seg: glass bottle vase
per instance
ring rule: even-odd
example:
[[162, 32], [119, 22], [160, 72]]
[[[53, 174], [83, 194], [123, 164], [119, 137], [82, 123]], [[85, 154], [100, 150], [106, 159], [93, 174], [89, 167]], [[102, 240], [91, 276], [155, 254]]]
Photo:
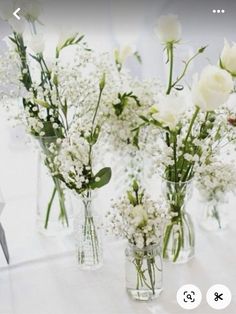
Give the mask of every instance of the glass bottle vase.
[[78, 264], [81, 269], [85, 269], [92, 270], [97, 269], [101, 267], [103, 263], [102, 231], [101, 228], [102, 224], [102, 220], [100, 215], [96, 211], [94, 206], [95, 202], [93, 197], [91, 191], [89, 191], [86, 196], [81, 196], [77, 203], [79, 203], [79, 210], [77, 222], [75, 226], [76, 232], [77, 254], [78, 260]]
[[49, 137], [45, 138], [38, 138], [38, 143], [39, 141], [41, 151], [38, 155], [37, 178], [37, 225], [39, 232], [45, 235], [49, 236], [66, 235], [72, 233], [73, 229], [73, 219], [72, 210], [69, 193], [63, 184], [60, 180], [52, 176], [48, 167], [47, 168], [47, 163], [46, 158], [50, 156], [50, 152], [49, 148], [51, 144], [56, 142], [57, 137]]
[[167, 225], [165, 226], [163, 240], [163, 258], [166, 260], [177, 263], [185, 263], [189, 261], [194, 255], [195, 245], [195, 238], [194, 227], [192, 221], [191, 216], [187, 213], [186, 208], [187, 203], [192, 193], [192, 181], [182, 182], [175, 182], [163, 180], [164, 192], [166, 199], [169, 208], [169, 213], [171, 218]]
[[213, 200], [208, 200], [205, 204], [203, 211], [202, 217], [201, 218], [200, 225], [204, 230], [209, 231], [221, 231], [227, 228], [229, 223], [228, 217], [227, 213], [225, 209], [225, 203], [220, 201], [216, 199], [211, 199]]
[[129, 245], [126, 249], [125, 253], [126, 257], [125, 269], [126, 273], [126, 288], [128, 293], [133, 299], [143, 301], [147, 301], [158, 297], [162, 291], [162, 263], [161, 250], [159, 245], [151, 245], [144, 248], [140, 249], [133, 245]]

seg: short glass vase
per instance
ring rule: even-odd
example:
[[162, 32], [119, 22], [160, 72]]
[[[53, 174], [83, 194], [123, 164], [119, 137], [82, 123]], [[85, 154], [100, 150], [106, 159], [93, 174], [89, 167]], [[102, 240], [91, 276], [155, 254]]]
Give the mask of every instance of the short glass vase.
[[129, 244], [125, 251], [126, 259], [125, 267], [126, 277], [126, 287], [128, 295], [133, 299], [142, 301], [146, 301], [154, 299], [158, 297], [162, 291], [162, 263], [161, 250], [159, 245], [151, 245], [140, 249], [133, 245]]
[[216, 199], [205, 201], [202, 216], [200, 222], [200, 226], [206, 231], [220, 231], [224, 230], [228, 227], [229, 223], [229, 219], [228, 214], [225, 207], [226, 207], [226, 203]]

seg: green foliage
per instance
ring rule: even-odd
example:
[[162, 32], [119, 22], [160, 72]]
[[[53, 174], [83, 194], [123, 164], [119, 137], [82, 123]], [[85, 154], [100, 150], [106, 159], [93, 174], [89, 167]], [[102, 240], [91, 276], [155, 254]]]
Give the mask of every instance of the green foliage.
[[140, 188], [139, 183], [135, 180], [134, 179], [132, 183], [131, 190], [129, 191], [127, 191], [127, 196], [129, 200], [131, 205], [136, 206], [142, 204], [143, 197], [144, 195], [144, 190]]
[[118, 96], [119, 102], [115, 104], [113, 104], [113, 107], [115, 111], [116, 116], [118, 117], [123, 114], [124, 109], [128, 106], [130, 98], [131, 99], [133, 99], [135, 101], [136, 105], [140, 107], [141, 105], [139, 100], [137, 96], [132, 93], [134, 92], [130, 92], [128, 93], [120, 94], [119, 92]]
[[[102, 169], [93, 177], [91, 182], [90, 183], [90, 187], [93, 189], [100, 188], [104, 186], [109, 183], [111, 178], [112, 172], [110, 167], [106, 167]], [[95, 180], [98, 179], [99, 179], [99, 181]]]

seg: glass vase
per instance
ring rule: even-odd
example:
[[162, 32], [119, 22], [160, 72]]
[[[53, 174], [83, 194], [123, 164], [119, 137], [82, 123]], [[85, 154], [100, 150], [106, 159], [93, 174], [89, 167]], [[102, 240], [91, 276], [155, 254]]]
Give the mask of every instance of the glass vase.
[[213, 200], [208, 200], [204, 205], [203, 212], [200, 223], [200, 225], [204, 230], [209, 231], [221, 231], [227, 228], [228, 224], [229, 224], [228, 217], [227, 213], [225, 209], [225, 203], [220, 201], [216, 199], [211, 199]]
[[169, 209], [169, 213], [171, 217], [170, 222], [165, 226], [163, 240], [163, 258], [166, 260], [177, 263], [185, 263], [189, 261], [194, 255], [195, 245], [195, 237], [193, 224], [191, 218], [191, 216], [187, 213], [186, 208], [188, 202], [192, 194], [192, 181], [182, 182], [175, 182], [163, 180], [163, 184], [164, 188], [164, 193]]
[[39, 232], [43, 234], [48, 236], [65, 235], [70, 234], [73, 230], [73, 219], [69, 193], [61, 181], [51, 175], [47, 163], [48, 163], [47, 158], [50, 158], [50, 145], [56, 143], [57, 137], [45, 137], [43, 138], [37, 138], [38, 142], [39, 142], [41, 151], [38, 155], [37, 178], [37, 224]]
[[162, 260], [160, 246], [158, 245], [151, 245], [144, 248], [140, 249], [133, 245], [129, 245], [126, 249], [125, 253], [126, 257], [125, 269], [126, 271], [126, 288], [128, 293], [133, 299], [143, 301], [147, 301], [158, 297], [162, 291]]
[[76, 238], [77, 248], [78, 264], [81, 269], [85, 269], [92, 270], [97, 269], [101, 267], [103, 263], [102, 233], [101, 227], [102, 225], [102, 221], [101, 217], [95, 209], [95, 199], [92, 195], [91, 190], [85, 195], [81, 196], [76, 204], [79, 204], [79, 210], [76, 229]]

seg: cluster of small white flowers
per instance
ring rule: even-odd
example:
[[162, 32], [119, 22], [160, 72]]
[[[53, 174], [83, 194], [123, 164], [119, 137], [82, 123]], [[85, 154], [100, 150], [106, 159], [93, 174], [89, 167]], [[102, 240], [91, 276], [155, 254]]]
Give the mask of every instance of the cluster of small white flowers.
[[211, 164], [200, 166], [196, 172], [196, 185], [203, 199], [210, 201], [214, 200], [223, 201], [225, 197], [227, 192], [232, 192], [236, 190], [236, 169], [234, 165], [229, 163], [224, 163], [220, 161], [215, 160], [210, 163]]
[[144, 195], [143, 199], [141, 204], [135, 206], [131, 204], [127, 196], [123, 197], [119, 202], [113, 204], [112, 208], [113, 210], [107, 213], [106, 218], [107, 216], [108, 223], [107, 232], [117, 237], [126, 238], [129, 242], [129, 243], [134, 245], [141, 249], [149, 245], [156, 244], [160, 244], [164, 226], [168, 219], [165, 209], [162, 204], [153, 201], [148, 195]]
[[[230, 116], [230, 112], [227, 106], [222, 106], [217, 109], [212, 117], [212, 121], [208, 121], [206, 124], [207, 130], [207, 134], [203, 138], [200, 129], [204, 122], [207, 113], [201, 112], [200, 111], [191, 131], [191, 143], [196, 147], [192, 150], [188, 151], [184, 151], [184, 143], [193, 114], [195, 109], [190, 107], [187, 111], [182, 113], [178, 127], [181, 131], [177, 135], [176, 148], [176, 158], [183, 156], [188, 163], [192, 163], [194, 173], [200, 165], [204, 165], [208, 161], [210, 157], [218, 155], [222, 150], [224, 148], [230, 147], [236, 143], [236, 128], [228, 122], [228, 117]], [[158, 168], [159, 175], [163, 175], [163, 171], [169, 166], [173, 166], [175, 157], [173, 144], [167, 145], [165, 134], [165, 130], [156, 134], [150, 142], [150, 139], [144, 147], [146, 151], [152, 159], [150, 173], [155, 173]], [[153, 129], [157, 129], [154, 125]]]
[[70, 132], [66, 138], [62, 139], [58, 139], [57, 142], [50, 145], [49, 150], [45, 156], [47, 164], [53, 176], [60, 176], [67, 185], [73, 189], [80, 190], [82, 186], [88, 183], [88, 179], [85, 175], [85, 170], [87, 174], [91, 170], [89, 164], [89, 142], [81, 135], [88, 131], [84, 129], [75, 129], [71, 128]]

